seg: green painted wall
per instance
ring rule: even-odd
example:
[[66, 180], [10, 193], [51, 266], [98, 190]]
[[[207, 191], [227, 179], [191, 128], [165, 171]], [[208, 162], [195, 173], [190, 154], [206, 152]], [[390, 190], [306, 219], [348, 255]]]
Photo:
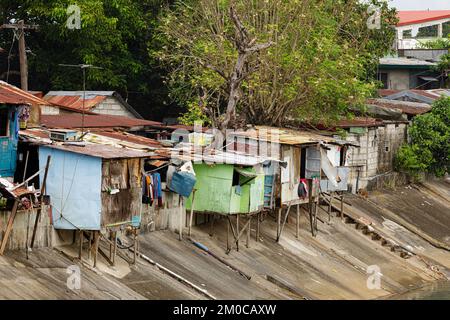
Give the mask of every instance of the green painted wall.
[[[236, 191], [237, 186], [232, 186], [233, 178], [234, 166], [229, 164], [218, 164], [214, 165], [200, 164], [194, 164], [194, 169], [197, 179], [195, 187], [196, 191], [195, 198], [194, 210], [198, 212], [213, 212], [223, 214], [234, 214], [239, 213], [243, 214], [256, 211], [263, 206], [264, 200], [264, 174], [259, 175], [249, 183], [241, 186], [241, 194], [239, 195]], [[186, 206], [187, 210], [191, 210], [192, 204], [192, 195], [187, 199]], [[249, 178], [240, 176], [241, 183]], [[255, 172], [253, 168], [251, 172]]]

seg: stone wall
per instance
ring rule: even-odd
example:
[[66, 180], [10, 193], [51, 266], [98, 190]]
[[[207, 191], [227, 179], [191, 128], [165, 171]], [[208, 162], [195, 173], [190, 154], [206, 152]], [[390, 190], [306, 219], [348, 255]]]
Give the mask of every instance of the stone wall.
[[350, 142], [356, 142], [361, 147], [350, 147], [348, 154], [347, 163], [350, 167], [349, 183], [351, 192], [355, 193], [360, 189], [366, 189], [371, 190], [379, 188], [387, 183], [389, 184], [396, 183], [391, 180], [398, 178], [398, 175], [389, 175], [394, 172], [393, 164], [395, 156], [401, 145], [407, 141], [407, 123], [389, 123], [379, 127], [363, 128], [363, 133], [348, 133], [346, 140]]

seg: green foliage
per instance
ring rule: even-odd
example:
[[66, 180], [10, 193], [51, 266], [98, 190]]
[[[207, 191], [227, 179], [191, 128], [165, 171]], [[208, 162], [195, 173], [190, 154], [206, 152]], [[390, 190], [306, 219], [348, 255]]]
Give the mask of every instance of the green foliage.
[[[320, 121], [336, 119], [350, 108], [360, 105], [376, 88], [376, 83], [369, 80], [379, 58], [389, 51], [395, 35], [392, 25], [396, 24], [395, 10], [389, 9], [384, 1], [371, 1], [382, 7], [382, 29], [369, 30], [366, 23], [369, 17], [367, 10], [368, 5], [356, 0], [346, 1], [316, 0], [311, 3], [304, 0], [238, 0], [233, 2], [237, 12], [251, 36], [259, 43], [272, 41], [274, 45], [249, 59], [246, 70], [251, 70], [241, 85], [242, 92], [237, 111], [247, 122], [274, 125], [281, 125], [288, 119], [305, 119]], [[237, 56], [237, 50], [234, 43], [235, 30], [229, 15], [230, 0], [186, 0], [177, 2], [173, 9], [166, 12], [161, 19], [158, 37], [163, 45], [152, 53], [171, 70], [168, 77], [172, 97], [183, 104], [203, 98], [208, 109], [208, 118], [220, 118], [228, 99], [229, 81]]]
[[202, 111], [202, 110], [197, 101], [195, 101], [188, 103], [187, 113], [186, 111], [182, 116], [181, 116], [177, 119], [179, 120], [181, 124], [188, 125], [194, 125], [194, 123], [198, 121], [200, 122], [202, 126], [207, 126], [211, 124], [210, 120]]
[[420, 42], [419, 45], [420, 48], [429, 49], [450, 49], [450, 38], [446, 39], [440, 39], [432, 40], [424, 42]]
[[[132, 105], [135, 101], [148, 108], [151, 97], [153, 107], [163, 104], [166, 93], [160, 76], [163, 72], [148, 55], [148, 48], [154, 44], [152, 36], [158, 14], [166, 0], [107, 0], [34, 0], [16, 1], [0, 0], [0, 14], [4, 23], [12, 20], [24, 19], [26, 23], [39, 25], [39, 30], [30, 32], [26, 39], [32, 54], [28, 55], [29, 62], [30, 88], [36, 90], [81, 90], [81, 70], [63, 68], [57, 64], [76, 64], [85, 63], [104, 68], [100, 70], [91, 69], [87, 73], [87, 88], [93, 90], [119, 90], [125, 98], [130, 97]], [[81, 30], [71, 30], [66, 27], [68, 5], [77, 4], [81, 10]], [[2, 31], [1, 47], [10, 49], [12, 31]], [[14, 56], [13, 62], [17, 62], [17, 56]], [[17, 52], [17, 41], [14, 48]], [[17, 70], [17, 65], [12, 68]]]
[[405, 171], [415, 176], [422, 172], [431, 173], [439, 177], [443, 176], [449, 172], [450, 164], [450, 98], [441, 98], [434, 103], [431, 112], [423, 115], [417, 116], [414, 120], [409, 132], [411, 143], [401, 147], [396, 157], [396, 163], [397, 169]]

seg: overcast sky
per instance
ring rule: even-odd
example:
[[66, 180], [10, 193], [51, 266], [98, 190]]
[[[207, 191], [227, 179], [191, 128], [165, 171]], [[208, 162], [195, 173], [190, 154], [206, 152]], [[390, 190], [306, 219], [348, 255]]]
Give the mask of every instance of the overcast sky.
[[428, 10], [426, 9], [435, 10], [450, 10], [450, 0], [389, 0], [390, 6], [395, 7], [399, 10]]

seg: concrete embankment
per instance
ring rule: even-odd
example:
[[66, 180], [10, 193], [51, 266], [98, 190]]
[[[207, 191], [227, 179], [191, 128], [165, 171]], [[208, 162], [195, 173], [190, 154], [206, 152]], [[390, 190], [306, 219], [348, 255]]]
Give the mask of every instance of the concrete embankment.
[[[77, 248], [70, 246], [53, 249], [37, 249], [30, 253], [27, 261], [25, 251], [9, 251], [5, 257], [0, 257], [0, 299], [192, 299], [377, 299], [390, 297], [446, 279], [450, 274], [450, 252], [441, 244], [448, 245], [450, 207], [445, 195], [449, 191], [447, 183], [432, 183], [424, 187], [408, 186], [371, 194], [368, 198], [353, 196], [347, 197], [342, 220], [334, 211], [330, 220], [325, 211], [319, 209], [318, 233], [315, 238], [311, 235], [308, 215], [301, 211], [299, 237], [296, 238], [295, 215], [291, 216], [283, 231], [280, 241], [276, 242], [276, 219], [267, 214], [262, 224], [259, 242], [255, 241], [255, 223], [252, 224], [250, 247], [245, 247], [245, 240], [241, 240], [239, 252], [235, 247], [226, 255], [226, 219], [216, 219], [212, 235], [209, 225], [200, 225], [193, 228], [192, 239], [207, 247], [212, 255], [190, 241], [186, 235], [181, 242], [176, 234], [170, 231], [157, 231], [140, 235], [139, 250], [143, 258], [139, 258], [136, 265], [129, 265], [126, 259], [132, 260], [132, 253], [123, 249], [115, 266], [111, 267], [100, 255], [98, 267], [93, 270], [86, 254], [83, 264], [75, 259]], [[67, 286], [67, 268], [70, 264], [80, 266], [82, 281], [80, 290], [70, 290]], [[368, 283], [374, 266], [381, 274], [380, 288], [373, 289]], [[107, 244], [101, 244], [106, 251]]]

